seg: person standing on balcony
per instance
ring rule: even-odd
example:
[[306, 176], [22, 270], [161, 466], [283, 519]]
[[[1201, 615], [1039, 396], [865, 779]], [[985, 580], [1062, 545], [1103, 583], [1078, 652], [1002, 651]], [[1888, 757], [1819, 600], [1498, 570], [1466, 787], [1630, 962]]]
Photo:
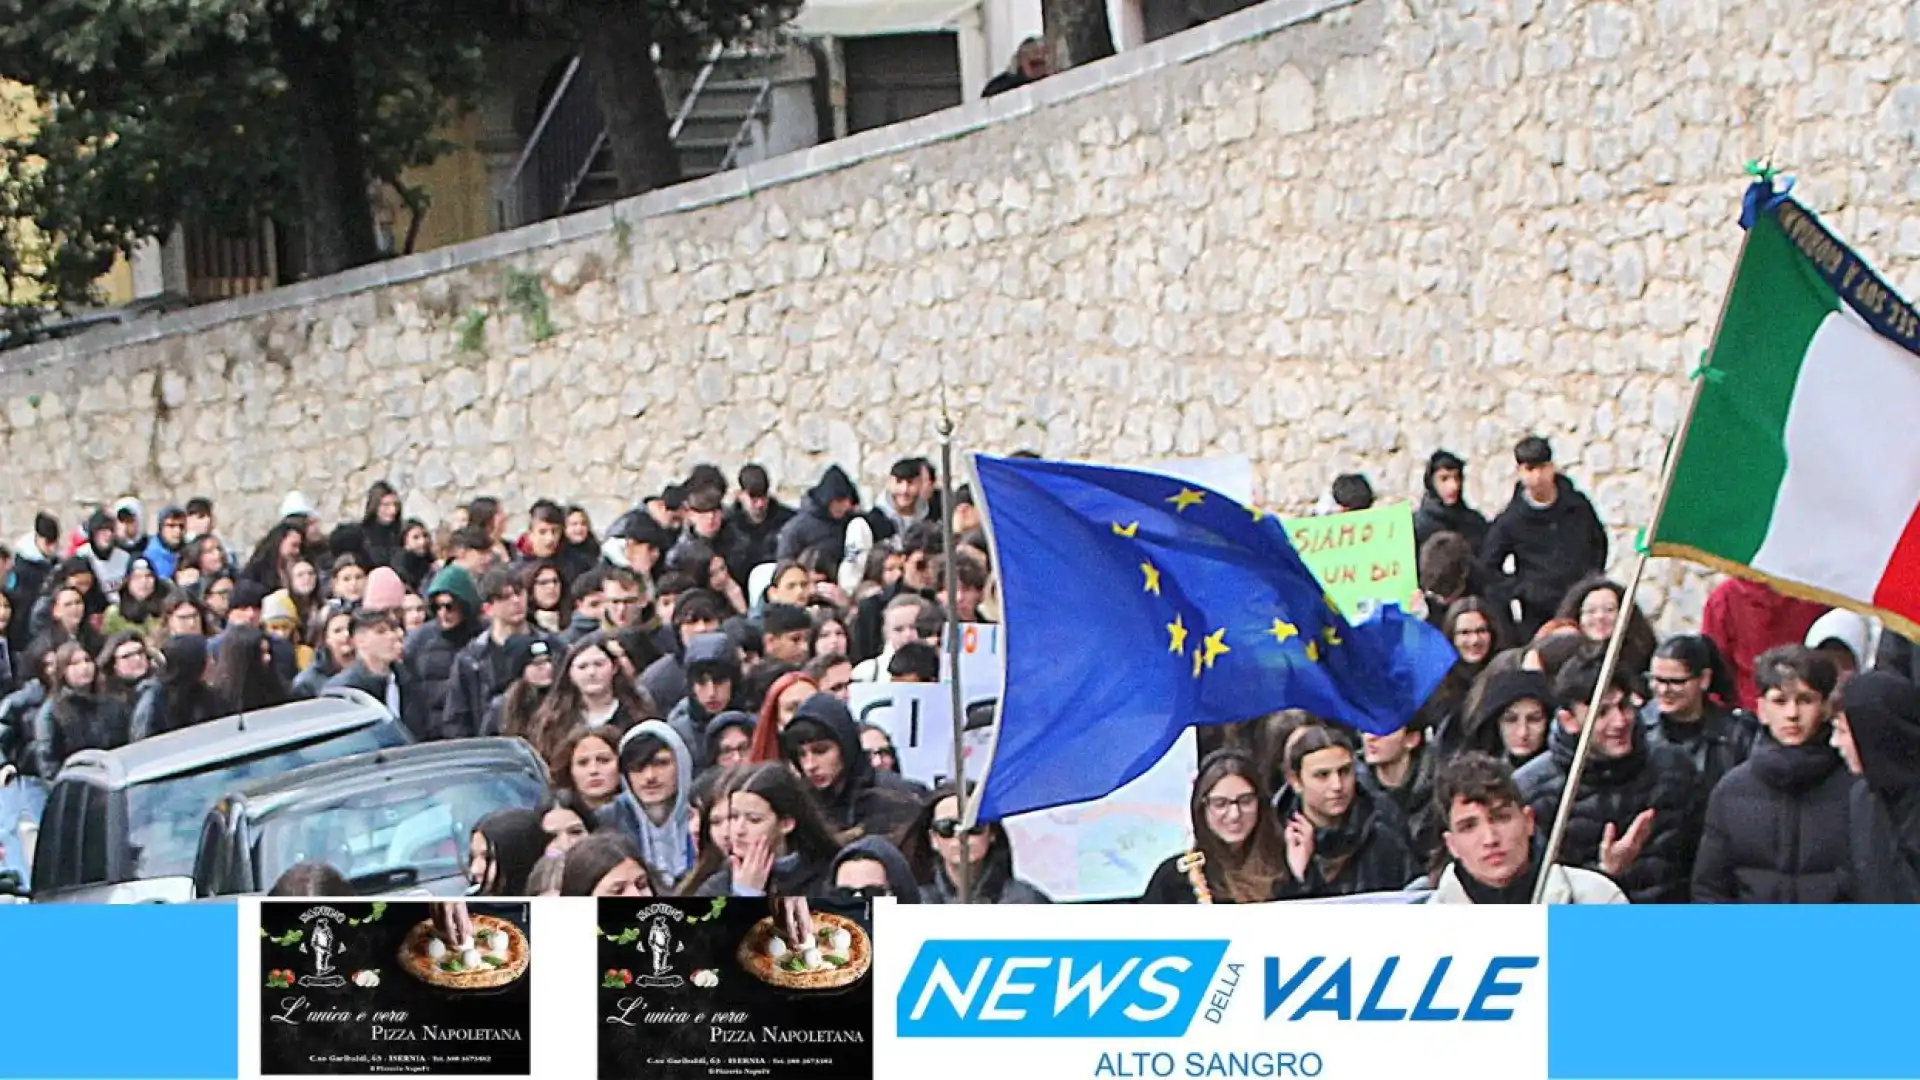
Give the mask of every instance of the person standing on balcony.
[[1026, 39], [1019, 45], [1008, 69], [997, 75], [987, 83], [982, 92], [982, 98], [991, 97], [1038, 81], [1052, 74], [1051, 63], [1047, 46], [1043, 38], [1037, 36]]

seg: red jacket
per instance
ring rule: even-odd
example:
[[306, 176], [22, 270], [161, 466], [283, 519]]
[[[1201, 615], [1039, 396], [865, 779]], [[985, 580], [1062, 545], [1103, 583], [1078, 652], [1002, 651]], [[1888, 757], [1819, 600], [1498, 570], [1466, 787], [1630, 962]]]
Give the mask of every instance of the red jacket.
[[1830, 609], [1824, 605], [1785, 597], [1763, 584], [1735, 578], [1718, 585], [1707, 598], [1702, 620], [1701, 632], [1715, 643], [1732, 668], [1739, 707], [1751, 712], [1756, 708], [1758, 696], [1753, 683], [1753, 660], [1772, 647], [1790, 644], [1802, 644], [1813, 623]]

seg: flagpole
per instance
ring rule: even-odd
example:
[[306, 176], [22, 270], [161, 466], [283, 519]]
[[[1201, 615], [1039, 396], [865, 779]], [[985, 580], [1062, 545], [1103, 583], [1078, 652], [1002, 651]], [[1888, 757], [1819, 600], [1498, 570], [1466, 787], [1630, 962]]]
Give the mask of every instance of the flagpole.
[[[944, 584], [947, 599], [946, 646], [952, 709], [953, 779], [962, 827], [971, 826], [965, 776], [964, 741], [966, 718], [960, 675], [961, 634], [957, 608], [957, 553], [954, 532], [955, 498], [953, 480], [952, 438], [953, 424], [946, 408], [943, 392], [939, 426], [941, 461]], [[971, 903], [970, 838], [963, 832], [955, 840], [959, 858], [956, 886], [960, 904]]]
[[1650, 555], [1648, 551], [1670, 496], [1675, 468], [1679, 460], [1714, 356], [1712, 350], [1717, 345], [1751, 233], [1743, 228], [1741, 240], [1720, 306], [1701, 370], [1695, 373], [1688, 405], [1669, 444], [1653, 509], [1620, 603], [1618, 615], [1581, 730], [1541, 863], [1537, 868], [1531, 903], [1542, 904], [1549, 879], [1548, 871], [1557, 860], [1578, 794], [1579, 786], [1590, 751], [1601, 702], [1612, 681]]

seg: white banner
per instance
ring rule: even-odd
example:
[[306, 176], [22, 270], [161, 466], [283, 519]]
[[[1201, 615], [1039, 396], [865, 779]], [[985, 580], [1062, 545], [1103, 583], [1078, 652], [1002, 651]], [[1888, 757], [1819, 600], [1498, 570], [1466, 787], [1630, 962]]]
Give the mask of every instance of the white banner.
[[1289, 905], [1112, 907], [883, 906], [876, 913], [884, 947], [876, 950], [876, 1076], [939, 1080], [1002, 1076], [1064, 1080], [1160, 1077], [1304, 1077], [1345, 1080], [1461, 1074], [1481, 1080], [1541, 1080], [1547, 1069], [1546, 909], [1539, 907]]

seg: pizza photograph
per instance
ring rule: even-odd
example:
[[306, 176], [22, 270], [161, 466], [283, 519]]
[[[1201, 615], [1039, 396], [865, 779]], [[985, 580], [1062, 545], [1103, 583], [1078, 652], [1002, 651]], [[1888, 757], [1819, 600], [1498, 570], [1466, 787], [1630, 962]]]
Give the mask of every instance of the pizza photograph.
[[799, 991], [840, 989], [860, 982], [871, 966], [872, 945], [864, 929], [851, 919], [825, 911], [813, 911], [812, 916], [812, 936], [789, 942], [772, 917], [763, 918], [750, 929], [735, 954], [740, 965], [756, 978], [778, 988]]
[[[443, 934], [432, 918], [415, 923], [399, 950], [397, 962], [409, 975], [431, 986], [453, 991], [498, 989], [520, 979], [526, 972], [531, 957], [525, 932], [507, 920], [489, 915], [473, 915], [472, 937]], [[459, 938], [450, 945], [446, 939], [449, 935]]]

